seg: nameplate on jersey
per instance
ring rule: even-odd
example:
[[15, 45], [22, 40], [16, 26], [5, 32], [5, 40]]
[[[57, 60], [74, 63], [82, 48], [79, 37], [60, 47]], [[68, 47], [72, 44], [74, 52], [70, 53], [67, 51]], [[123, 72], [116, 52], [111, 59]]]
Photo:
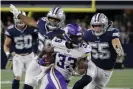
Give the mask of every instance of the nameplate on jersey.
[[67, 55], [74, 58], [80, 58], [84, 57], [84, 53], [83, 50], [77, 49], [69, 49], [61, 47], [56, 47], [55, 46], [54, 51], [62, 54]]

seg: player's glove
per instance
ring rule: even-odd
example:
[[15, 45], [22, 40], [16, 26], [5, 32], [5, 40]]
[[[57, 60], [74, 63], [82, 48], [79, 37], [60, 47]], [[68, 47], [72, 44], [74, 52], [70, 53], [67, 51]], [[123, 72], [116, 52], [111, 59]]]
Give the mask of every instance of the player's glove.
[[22, 11], [18, 9], [12, 4], [10, 4], [10, 8], [13, 9], [11, 11], [16, 19], [17, 17], [18, 19], [18, 15], [22, 13]]
[[46, 62], [44, 58], [40, 58], [38, 62], [41, 66], [46, 66], [50, 64], [50, 62]]
[[10, 54], [8, 54], [7, 57], [7, 59], [12, 59], [12, 55]]
[[39, 58], [41, 59], [38, 61], [40, 65], [44, 66], [45, 64], [45, 62], [43, 58]]
[[15, 54], [15, 52], [9, 53], [11, 52], [6, 52], [7, 59], [12, 59], [12, 58]]
[[15, 54], [15, 52], [11, 52], [13, 53], [7, 55], [7, 58], [8, 60], [5, 68], [9, 70], [12, 69], [13, 64], [12, 61], [13, 57]]
[[75, 71], [73, 71], [71, 75], [74, 76], [80, 76], [80, 74]]
[[66, 46], [68, 49], [72, 49], [78, 46], [72, 42], [66, 42]]

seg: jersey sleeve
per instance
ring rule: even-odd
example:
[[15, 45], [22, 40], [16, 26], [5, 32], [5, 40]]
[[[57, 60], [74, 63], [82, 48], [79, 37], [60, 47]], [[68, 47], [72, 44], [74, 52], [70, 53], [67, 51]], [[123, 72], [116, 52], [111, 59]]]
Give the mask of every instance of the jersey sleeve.
[[38, 34], [38, 41], [39, 39], [38, 50], [41, 51], [43, 49], [45, 40], [45, 37], [39, 33]]
[[112, 39], [119, 38], [120, 36], [120, 34], [119, 29], [114, 29], [112, 32]]
[[88, 31], [85, 31], [83, 35], [83, 39], [87, 42], [88, 41], [89, 31], [91, 30], [86, 30]]
[[92, 49], [90, 45], [86, 43], [83, 44], [83, 45], [85, 53], [84, 58], [87, 58], [87, 60], [90, 60], [91, 56], [91, 51]]
[[39, 33], [43, 34], [45, 31], [46, 22], [46, 18], [44, 17], [40, 18], [37, 22], [37, 28], [39, 32]]
[[5, 35], [10, 38], [12, 38], [12, 32], [11, 31], [13, 27], [11, 26], [10, 28], [9, 26], [5, 32]]
[[65, 46], [66, 41], [57, 37], [54, 37], [52, 41], [52, 45], [53, 47], [66, 48], [66, 44]]
[[46, 23], [46, 19], [47, 18], [44, 17], [40, 18], [37, 22], [37, 24], [38, 28], [42, 26], [42, 24], [43, 26], [45, 21]]

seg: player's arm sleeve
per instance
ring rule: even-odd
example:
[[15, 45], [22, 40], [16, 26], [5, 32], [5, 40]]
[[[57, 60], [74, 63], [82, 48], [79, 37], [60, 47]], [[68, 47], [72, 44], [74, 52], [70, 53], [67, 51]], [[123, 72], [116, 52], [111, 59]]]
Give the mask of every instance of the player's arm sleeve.
[[36, 29], [32, 30], [34, 31], [32, 35], [33, 39], [33, 51], [36, 55], [38, 52], [38, 47], [39, 43], [38, 34], [38, 30]]
[[39, 33], [38, 34], [38, 50], [41, 51], [43, 49], [45, 41], [45, 37]]
[[116, 31], [115, 29], [113, 33], [112, 34], [112, 44], [115, 50], [119, 57], [120, 56], [124, 56], [124, 52], [120, 41], [119, 39], [120, 35], [118, 28]]
[[34, 39], [38, 39], [38, 30], [36, 29], [34, 29], [33, 35]]
[[114, 29], [112, 32], [112, 39], [119, 38], [120, 36], [120, 34], [119, 29]]
[[5, 36], [6, 36], [10, 38], [12, 38], [11, 31], [9, 31], [13, 29], [7, 29], [5, 32]]
[[87, 45], [85, 56], [85, 57], [87, 60], [91, 60], [91, 51], [92, 49], [90, 45]]
[[[37, 22], [37, 27], [39, 31], [40, 32], [44, 31], [44, 28], [46, 23], [46, 19], [47, 18], [44, 17], [40, 18]], [[43, 29], [43, 30], [42, 31], [42, 29]]]
[[26, 25], [37, 28], [37, 24], [35, 20], [34, 19], [24, 15], [20, 14], [19, 13], [19, 17]]

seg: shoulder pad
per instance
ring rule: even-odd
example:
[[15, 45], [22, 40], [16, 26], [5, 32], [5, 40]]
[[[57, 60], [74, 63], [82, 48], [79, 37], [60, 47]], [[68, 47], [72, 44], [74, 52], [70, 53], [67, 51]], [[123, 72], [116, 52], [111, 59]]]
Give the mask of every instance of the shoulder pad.
[[115, 31], [119, 32], [119, 29], [115, 28], [110, 28], [106, 31]]
[[12, 26], [8, 26], [7, 29], [11, 29], [14, 28], [14, 25], [10, 25]]
[[8, 30], [6, 31], [5, 32], [6, 37], [7, 36], [11, 36]]
[[42, 17], [41, 20], [46, 21], [48, 19], [46, 17]]
[[90, 27], [88, 30], [87, 28], [87, 31], [92, 30]]
[[42, 22], [46, 21], [47, 18], [45, 17], [40, 18], [37, 22], [37, 24], [42, 21], [44, 21]]
[[110, 31], [112, 33], [112, 37], [115, 38], [119, 38], [120, 36], [119, 29], [115, 28], [111, 28], [107, 30]]

